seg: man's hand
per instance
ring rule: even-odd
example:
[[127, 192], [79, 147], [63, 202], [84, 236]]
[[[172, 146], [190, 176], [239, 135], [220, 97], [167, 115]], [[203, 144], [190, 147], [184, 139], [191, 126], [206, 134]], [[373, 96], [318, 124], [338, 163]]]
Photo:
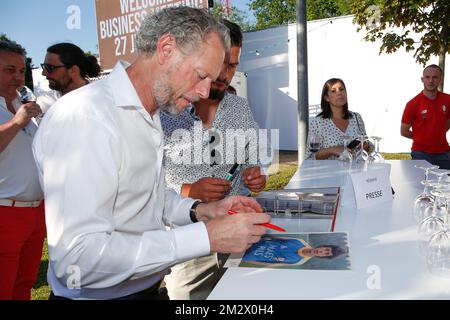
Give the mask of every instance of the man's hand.
[[247, 188], [251, 191], [256, 193], [260, 192], [265, 188], [266, 182], [266, 177], [262, 172], [261, 168], [259, 167], [249, 167], [251, 168], [246, 168], [243, 172], [242, 176], [242, 180]]
[[229, 196], [222, 200], [216, 202], [208, 203], [202, 203], [197, 206], [197, 219], [203, 221], [209, 220], [220, 216], [224, 216], [228, 215], [228, 211], [231, 210], [238, 212], [255, 212], [260, 213], [263, 211], [259, 204], [253, 198], [242, 196]]
[[39, 105], [34, 102], [28, 102], [30, 103], [23, 104], [17, 111], [13, 119], [14, 123], [21, 128], [23, 128], [28, 124], [31, 119], [32, 118], [38, 116], [42, 111]]
[[221, 216], [211, 220], [206, 223], [210, 244], [211, 252], [228, 253], [237, 253], [242, 252], [249, 248], [254, 243], [258, 242], [262, 235], [266, 233], [266, 227], [260, 225], [258, 224], [267, 223], [271, 220], [268, 214], [262, 213], [240, 213], [233, 215]]
[[205, 177], [192, 184], [184, 184], [182, 190], [182, 194], [195, 199], [199, 199], [205, 202], [217, 201], [224, 198], [225, 195], [229, 190], [231, 186], [231, 182], [226, 180], [217, 178]]

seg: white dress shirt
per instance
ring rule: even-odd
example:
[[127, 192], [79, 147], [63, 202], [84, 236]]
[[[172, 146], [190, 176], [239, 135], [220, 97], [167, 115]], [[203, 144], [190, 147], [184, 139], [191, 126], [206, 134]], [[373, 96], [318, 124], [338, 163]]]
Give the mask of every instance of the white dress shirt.
[[[195, 200], [183, 198], [172, 190], [166, 188], [162, 164], [163, 152], [163, 134], [158, 112], [152, 117], [144, 108], [125, 70], [126, 65], [119, 62], [108, 77], [69, 93], [57, 101], [47, 113], [35, 138], [33, 149], [45, 195], [49, 256], [48, 279], [54, 294], [74, 299], [81, 298], [108, 299], [128, 295], [147, 288], [161, 279], [171, 265], [210, 253], [209, 240], [205, 225], [201, 223], [192, 224], [189, 217], [189, 210]], [[176, 228], [167, 231], [165, 225]]]
[[[0, 199], [12, 199], [22, 201], [34, 201], [43, 199], [43, 193], [39, 181], [38, 174], [31, 147], [34, 134], [36, 133], [37, 127], [36, 123], [33, 118], [24, 129], [19, 131], [4, 150], [0, 152]], [[15, 115], [8, 110], [4, 97], [0, 97], [0, 124], [3, 124], [11, 120]], [[17, 111], [21, 105], [20, 101], [16, 98], [12, 103], [15, 110]]]

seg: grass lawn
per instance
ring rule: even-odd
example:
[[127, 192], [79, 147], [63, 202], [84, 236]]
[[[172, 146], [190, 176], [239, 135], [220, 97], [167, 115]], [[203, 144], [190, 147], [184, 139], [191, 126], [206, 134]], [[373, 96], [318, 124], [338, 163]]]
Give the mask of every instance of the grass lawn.
[[[48, 263], [48, 259], [47, 244], [45, 241], [42, 259], [40, 267], [37, 281], [33, 287], [32, 292], [32, 300], [47, 300], [50, 293], [50, 289], [47, 283], [46, 278], [46, 274]], [[271, 175], [268, 180], [265, 190], [269, 190], [280, 189], [284, 188], [291, 178], [297, 169], [297, 162], [290, 162], [286, 164], [281, 163], [279, 166], [279, 169], [277, 173]], [[394, 154], [382, 153], [386, 160], [410, 160], [411, 158], [409, 154]]]

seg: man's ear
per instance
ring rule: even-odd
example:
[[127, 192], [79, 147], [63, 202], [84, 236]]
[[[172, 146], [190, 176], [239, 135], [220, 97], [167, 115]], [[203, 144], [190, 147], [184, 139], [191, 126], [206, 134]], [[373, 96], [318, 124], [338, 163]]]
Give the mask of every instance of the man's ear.
[[81, 73], [80, 68], [76, 65], [74, 65], [69, 68], [68, 67], [68, 72], [70, 76], [74, 79], [78, 77], [81, 77]]
[[176, 48], [176, 40], [173, 36], [169, 34], [165, 34], [159, 38], [156, 49], [159, 64], [163, 64], [174, 55]]

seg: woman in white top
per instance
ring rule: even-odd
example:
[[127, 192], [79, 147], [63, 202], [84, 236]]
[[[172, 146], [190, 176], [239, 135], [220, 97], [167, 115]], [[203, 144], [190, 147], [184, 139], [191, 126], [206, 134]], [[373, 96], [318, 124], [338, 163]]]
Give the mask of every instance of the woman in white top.
[[329, 160], [337, 159], [344, 149], [343, 144], [343, 136], [349, 136], [355, 138], [366, 134], [364, 123], [360, 114], [348, 110], [347, 94], [345, 84], [342, 79], [332, 78], [325, 82], [322, 92], [321, 99], [321, 106], [322, 112], [310, 120], [308, 138], [308, 142], [312, 135], [320, 136], [320, 149], [314, 154], [307, 147], [306, 155], [306, 159]]

